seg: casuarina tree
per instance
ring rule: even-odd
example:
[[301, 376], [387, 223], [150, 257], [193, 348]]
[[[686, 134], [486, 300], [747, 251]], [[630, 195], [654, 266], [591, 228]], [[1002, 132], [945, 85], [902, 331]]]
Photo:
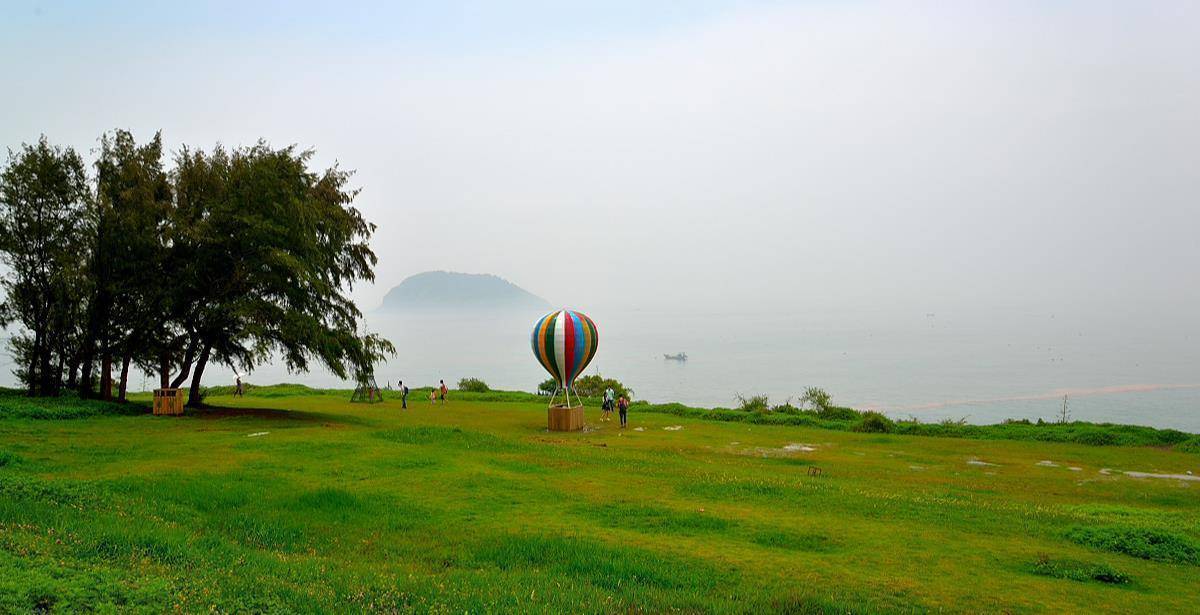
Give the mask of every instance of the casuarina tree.
[[315, 360], [342, 378], [367, 368], [395, 349], [379, 336], [356, 333], [361, 313], [346, 294], [357, 280], [372, 280], [376, 258], [367, 243], [374, 229], [351, 204], [358, 192], [348, 186], [350, 174], [335, 167], [318, 171], [309, 168], [313, 152], [290, 147], [275, 149], [261, 142], [253, 146], [229, 151], [217, 146], [210, 154], [184, 148], [176, 158], [175, 179], [177, 233], [174, 240], [185, 306], [179, 317], [188, 339], [181, 368], [191, 372], [191, 403], [197, 403], [205, 366], [214, 359], [246, 370], [275, 353], [293, 370], [306, 371]]
[[0, 257], [8, 268], [1, 282], [5, 291], [4, 301], [0, 306], [0, 322], [19, 322], [26, 332], [16, 335], [12, 347], [20, 363], [17, 374], [26, 385], [29, 395], [57, 395], [63, 375], [75, 356], [75, 334], [82, 291], [87, 284], [83, 274], [86, 239], [90, 224], [86, 209], [89, 197], [85, 167], [79, 155], [72, 149], [51, 146], [44, 137], [35, 144], [22, 146], [17, 152], [9, 152], [7, 164], [0, 176]]

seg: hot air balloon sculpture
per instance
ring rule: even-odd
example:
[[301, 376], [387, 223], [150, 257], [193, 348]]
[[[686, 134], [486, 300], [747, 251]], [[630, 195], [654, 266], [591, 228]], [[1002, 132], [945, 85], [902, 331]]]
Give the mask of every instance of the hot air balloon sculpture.
[[[550, 399], [548, 418], [549, 429], [553, 431], [573, 431], [583, 428], [583, 403], [576, 392], [572, 403], [573, 384], [595, 355], [598, 343], [597, 329], [593, 321], [585, 315], [573, 310], [564, 309], [546, 315], [536, 322], [532, 335], [531, 342], [534, 355], [555, 380], [556, 388]], [[561, 403], [556, 403], [562, 393]]]

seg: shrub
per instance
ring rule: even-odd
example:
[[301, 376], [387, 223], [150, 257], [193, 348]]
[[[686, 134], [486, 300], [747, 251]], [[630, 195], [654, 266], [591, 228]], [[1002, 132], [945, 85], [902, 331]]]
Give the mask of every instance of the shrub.
[[1184, 441], [1176, 445], [1176, 450], [1193, 453], [1200, 453], [1200, 436], [1196, 436]]
[[831, 404], [831, 397], [827, 392], [818, 387], [807, 387], [801, 398], [801, 406], [807, 406], [818, 411], [823, 411], [829, 408]]
[[1118, 438], [1115, 434], [1108, 431], [1092, 430], [1086, 430], [1075, 434], [1071, 441], [1083, 444], [1098, 446], [1103, 446], [1118, 444]]
[[850, 408], [831, 406], [817, 411], [817, 416], [822, 419], [836, 421], [854, 421], [860, 419], [862, 414], [857, 411]]
[[[612, 378], [604, 378], [599, 375], [589, 375], [578, 378], [575, 382], [573, 391], [583, 397], [602, 397], [604, 392], [608, 388], [612, 388], [617, 397], [623, 396], [631, 400], [633, 399], [634, 391], [617, 380]], [[552, 387], [549, 391], [553, 391]]]
[[1132, 578], [1104, 563], [1088, 563], [1071, 560], [1051, 560], [1046, 554], [1040, 554], [1038, 559], [1030, 568], [1030, 572], [1038, 575], [1077, 581], [1096, 581], [1111, 584], [1129, 584]]
[[862, 420], [854, 427], [854, 431], [870, 433], [890, 433], [894, 431], [896, 426], [894, 422], [882, 414], [873, 411], [869, 411], [862, 414]]
[[1077, 526], [1070, 529], [1066, 535], [1068, 539], [1086, 546], [1154, 561], [1200, 565], [1200, 545], [1188, 536], [1160, 530], [1129, 526], [1112, 525], [1092, 527]]
[[749, 412], [763, 414], [771, 412], [768, 395], [755, 395], [748, 398], [738, 394], [735, 396], [739, 403], [739, 409], [745, 412]]
[[462, 391], [480, 393], [485, 393], [490, 391], [489, 386], [482, 380], [478, 378], [470, 377], [468, 378], [462, 378], [458, 383], [457, 390]]
[[777, 413], [793, 415], [798, 415], [803, 413], [803, 410], [791, 404], [790, 399], [783, 404], [782, 404], [771, 407], [770, 410], [773, 413]]

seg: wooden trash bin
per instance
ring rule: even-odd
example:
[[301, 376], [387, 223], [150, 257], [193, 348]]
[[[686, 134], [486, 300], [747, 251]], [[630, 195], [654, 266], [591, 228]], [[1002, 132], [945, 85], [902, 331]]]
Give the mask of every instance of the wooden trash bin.
[[153, 415], [182, 415], [184, 411], [184, 393], [181, 389], [175, 388], [156, 389], [153, 394]]
[[548, 431], [575, 431], [582, 430], [584, 426], [584, 412], [582, 406], [569, 407], [561, 406], [553, 406], [548, 409]]

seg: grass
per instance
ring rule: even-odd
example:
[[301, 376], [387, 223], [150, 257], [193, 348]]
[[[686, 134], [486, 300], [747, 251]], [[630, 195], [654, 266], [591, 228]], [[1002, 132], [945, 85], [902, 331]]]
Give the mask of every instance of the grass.
[[93, 400], [81, 400], [71, 392], [56, 398], [28, 398], [23, 391], [0, 387], [0, 418], [55, 419], [74, 419], [102, 415], [132, 415], [145, 413], [148, 405], [143, 403], [123, 404]]
[[1053, 578], [1084, 582], [1092, 581], [1115, 585], [1123, 585], [1131, 583], [1132, 579], [1127, 575], [1104, 563], [1088, 563], [1075, 560], [1053, 560], [1043, 554], [1039, 559], [1030, 566], [1030, 572], [1034, 574]]
[[[544, 399], [530, 394], [452, 392], [448, 404], [410, 403], [349, 404], [349, 392], [287, 387], [254, 387], [241, 399], [215, 388], [206, 399], [214, 408], [177, 417], [129, 415], [124, 407], [92, 413], [6, 413], [0, 423], [0, 612], [363, 612], [879, 612], [1182, 612], [1193, 608], [1200, 572], [1194, 558], [1200, 539], [1200, 483], [1127, 477], [1120, 470], [1178, 473], [1198, 470], [1196, 454], [1152, 446], [907, 435], [860, 432], [818, 424], [792, 425], [702, 418], [633, 406], [630, 431], [599, 421], [595, 405], [586, 410], [592, 431], [570, 434], [546, 433]], [[803, 414], [767, 413], [753, 416], [825, 420]]]
[[1184, 534], [1146, 527], [1122, 525], [1110, 526], [1081, 526], [1071, 528], [1066, 535], [1069, 539], [1080, 544], [1103, 550], [1119, 553], [1143, 559], [1200, 566], [1200, 541]]

